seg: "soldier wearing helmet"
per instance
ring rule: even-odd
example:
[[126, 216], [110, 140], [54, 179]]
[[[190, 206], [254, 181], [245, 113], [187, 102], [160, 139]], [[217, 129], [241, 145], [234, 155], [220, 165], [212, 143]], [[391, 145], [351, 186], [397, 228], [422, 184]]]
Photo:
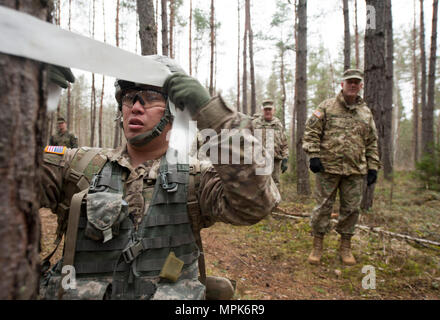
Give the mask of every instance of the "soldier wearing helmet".
[[[203, 263], [203, 252], [199, 230], [219, 221], [236, 225], [251, 225], [263, 219], [280, 202], [280, 196], [270, 176], [256, 174], [257, 164], [205, 164], [191, 158], [189, 163], [171, 163], [167, 158], [170, 146], [167, 138], [176, 120], [170, 107], [172, 102], [179, 109], [188, 111], [200, 130], [210, 128], [219, 134], [222, 129], [251, 128], [251, 119], [233, 110], [218, 96], [211, 98], [206, 89], [195, 79], [187, 75], [169, 58], [158, 56], [148, 57], [166, 65], [171, 72], [162, 87], [120, 80], [116, 80], [116, 99], [122, 114], [122, 125], [127, 142], [115, 149], [82, 148], [78, 149], [46, 150], [44, 159], [45, 170], [42, 203], [58, 215], [59, 224], [58, 233], [60, 237], [65, 233], [64, 258], [48, 270], [41, 283], [42, 298], [85, 299], [204, 299], [211, 285], [222, 290], [210, 296], [224, 299], [233, 296], [232, 284], [219, 278], [207, 279], [202, 267], [199, 279], [199, 263]], [[64, 266], [72, 266], [75, 271], [75, 288], [63, 285], [67, 276], [60, 273]], [[242, 152], [243, 145], [233, 146], [231, 152]]]

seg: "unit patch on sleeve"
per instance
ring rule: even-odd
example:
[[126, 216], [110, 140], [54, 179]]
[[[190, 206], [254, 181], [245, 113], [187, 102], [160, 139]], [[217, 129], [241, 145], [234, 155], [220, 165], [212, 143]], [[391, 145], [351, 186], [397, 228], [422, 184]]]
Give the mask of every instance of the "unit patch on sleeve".
[[44, 152], [49, 153], [57, 154], [62, 155], [65, 153], [66, 149], [66, 147], [64, 146], [46, 146], [44, 150]]
[[320, 119], [322, 117], [322, 113], [318, 110], [315, 110], [313, 114], [314, 115], [318, 118]]

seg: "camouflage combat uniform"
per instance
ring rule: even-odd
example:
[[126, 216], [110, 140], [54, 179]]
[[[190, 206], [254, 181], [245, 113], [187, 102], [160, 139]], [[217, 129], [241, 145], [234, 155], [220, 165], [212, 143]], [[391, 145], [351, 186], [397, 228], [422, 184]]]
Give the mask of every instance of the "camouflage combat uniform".
[[[271, 211], [280, 201], [280, 195], [270, 176], [256, 175], [257, 163], [236, 165], [220, 164], [206, 164], [196, 161], [195, 166], [200, 166], [200, 177], [196, 194], [197, 199], [200, 210], [197, 225], [201, 227], [209, 227], [218, 221], [235, 225], [250, 225], [256, 223], [268, 215]], [[117, 149], [100, 149], [89, 168], [93, 171], [93, 166], [102, 167], [102, 161], [114, 163], [122, 170], [123, 198], [128, 204], [128, 213], [133, 223], [135, 229], [142, 225], [144, 220], [148, 221], [147, 212], [148, 206], [155, 205], [151, 201], [155, 199], [153, 193], [154, 182], [158, 176], [159, 160], [153, 160], [147, 161], [135, 168], [131, 164], [125, 145]], [[62, 215], [63, 210], [59, 205], [64, 202], [64, 185], [73, 161], [78, 161], [90, 151], [87, 147], [78, 149], [68, 149], [64, 155], [46, 153], [44, 159], [43, 195], [41, 204]], [[197, 260], [192, 260], [184, 268], [178, 282], [174, 283], [160, 281], [158, 276], [149, 277], [155, 287], [153, 296], [142, 296], [130, 297], [136, 299], [198, 299], [203, 298], [204, 288], [197, 279]], [[221, 129], [244, 128], [251, 128], [251, 122], [249, 118], [242, 114], [236, 112], [227, 106], [219, 96], [211, 99], [208, 105], [198, 112], [195, 118], [198, 122], [198, 129], [211, 128], [219, 133]], [[94, 281], [93, 277], [82, 281], [80, 276], [76, 290], [69, 290], [63, 298], [98, 299], [102, 298], [106, 290], [102, 281]], [[232, 152], [242, 152], [243, 144], [236, 151], [237, 146], [230, 146]], [[111, 282], [111, 274], [107, 280]], [[98, 256], [95, 263], [99, 263]], [[85, 171], [86, 176], [91, 174]]]
[[352, 235], [358, 218], [361, 199], [363, 178], [367, 173], [367, 169], [378, 170], [380, 166], [377, 143], [377, 134], [372, 113], [362, 98], [358, 96], [355, 105], [347, 105], [341, 91], [335, 98], [326, 100], [320, 104], [308, 120], [303, 138], [303, 148], [310, 158], [320, 158], [325, 172], [319, 172], [316, 177], [317, 191], [316, 195], [318, 204], [313, 212], [311, 222], [313, 235], [326, 234], [329, 230], [330, 217], [338, 188], [340, 192], [340, 211], [338, 223], [335, 229], [341, 234]]
[[258, 114], [253, 121], [253, 125], [254, 129], [262, 129], [262, 143], [264, 148], [266, 145], [266, 130], [270, 129], [274, 130], [274, 167], [272, 177], [278, 187], [279, 185], [279, 181], [281, 170], [281, 164], [282, 160], [288, 158], [289, 153], [288, 146], [287, 137], [285, 133], [284, 128], [281, 122], [275, 115], [271, 121], [266, 120], [263, 115]]
[[58, 132], [50, 138], [49, 143], [49, 145], [56, 146], [65, 146], [68, 148], [77, 148], [78, 146], [78, 139], [72, 134], [67, 131], [63, 133], [59, 132]]

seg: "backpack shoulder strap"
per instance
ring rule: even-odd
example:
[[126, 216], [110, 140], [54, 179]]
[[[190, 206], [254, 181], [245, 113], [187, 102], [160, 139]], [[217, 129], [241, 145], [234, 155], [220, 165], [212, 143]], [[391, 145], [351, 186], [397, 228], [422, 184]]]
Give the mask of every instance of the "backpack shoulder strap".
[[56, 234], [57, 236], [54, 242], [55, 246], [54, 250], [45, 257], [42, 262], [43, 270], [44, 273], [50, 265], [49, 261], [56, 251], [61, 242], [62, 238], [68, 227], [68, 221], [73, 198], [75, 194], [88, 188], [90, 183], [91, 177], [96, 173], [100, 171], [107, 161], [106, 157], [100, 154], [101, 148], [80, 148], [75, 154], [64, 177], [65, 182], [63, 187], [64, 197], [57, 207], [58, 224]]
[[191, 223], [192, 228], [195, 238], [197, 246], [199, 247], [200, 253], [198, 261], [200, 277], [200, 281], [204, 284], [206, 284], [206, 270], [204, 254], [202, 241], [200, 232], [202, 228], [201, 219], [201, 211], [197, 196], [199, 188], [200, 182], [201, 171], [200, 166], [200, 162], [196, 159], [190, 157], [190, 170], [189, 175], [188, 196], [187, 203], [188, 213]]

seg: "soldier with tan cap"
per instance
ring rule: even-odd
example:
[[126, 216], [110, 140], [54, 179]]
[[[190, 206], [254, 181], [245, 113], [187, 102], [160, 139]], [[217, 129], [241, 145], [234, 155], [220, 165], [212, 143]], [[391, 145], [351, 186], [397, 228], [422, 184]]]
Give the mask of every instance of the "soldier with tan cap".
[[316, 174], [316, 189], [317, 205], [312, 214], [311, 221], [313, 240], [313, 249], [308, 259], [310, 264], [319, 264], [322, 254], [324, 235], [330, 231], [330, 218], [338, 189], [340, 198], [340, 209], [336, 231], [341, 235], [340, 252], [342, 262], [347, 265], [355, 265], [356, 261], [351, 251], [351, 240], [359, 214], [364, 176], [367, 175], [367, 181], [368, 185], [375, 183], [380, 165], [377, 142], [376, 128], [371, 111], [361, 97], [358, 95], [363, 86], [363, 73], [355, 68], [344, 71], [341, 84], [342, 90], [335, 98], [327, 99], [319, 105], [307, 121], [303, 141], [303, 149], [309, 155], [311, 171]]
[[274, 166], [272, 174], [272, 177], [278, 188], [279, 184], [280, 174], [283, 173], [287, 170], [288, 156], [288, 147], [287, 138], [282, 123], [275, 115], [275, 108], [274, 101], [270, 99], [265, 99], [262, 103], [262, 115], [258, 115], [253, 121], [253, 125], [254, 129], [262, 129], [262, 140], [263, 146], [266, 146], [267, 129], [274, 131]]

